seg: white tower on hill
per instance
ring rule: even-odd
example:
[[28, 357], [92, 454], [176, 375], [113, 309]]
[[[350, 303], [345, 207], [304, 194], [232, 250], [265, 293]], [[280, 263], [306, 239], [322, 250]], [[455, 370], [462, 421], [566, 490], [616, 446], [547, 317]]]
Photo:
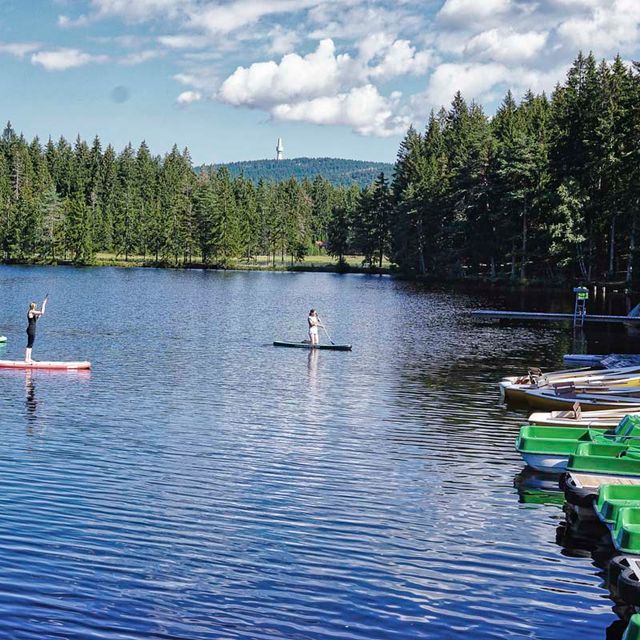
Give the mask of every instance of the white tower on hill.
[[284, 148], [283, 143], [281, 138], [278, 138], [276, 149], [276, 160], [283, 160], [284, 156]]

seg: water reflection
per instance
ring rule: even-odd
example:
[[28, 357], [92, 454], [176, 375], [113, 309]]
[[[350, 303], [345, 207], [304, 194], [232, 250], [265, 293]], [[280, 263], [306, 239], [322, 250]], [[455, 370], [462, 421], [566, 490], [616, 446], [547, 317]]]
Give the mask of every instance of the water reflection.
[[559, 488], [557, 475], [544, 474], [529, 468], [528, 467], [514, 477], [514, 485], [518, 491], [520, 503], [531, 504], [552, 504], [560, 506], [564, 505], [564, 494]]
[[38, 402], [35, 395], [35, 383], [33, 377], [33, 372], [30, 370], [26, 370], [25, 375], [25, 379], [26, 399], [25, 403], [27, 420], [31, 423], [35, 422], [37, 418], [37, 408]]
[[310, 349], [308, 355], [307, 363], [310, 386], [313, 388], [315, 388], [317, 384], [318, 372], [318, 368], [319, 350], [315, 349]]

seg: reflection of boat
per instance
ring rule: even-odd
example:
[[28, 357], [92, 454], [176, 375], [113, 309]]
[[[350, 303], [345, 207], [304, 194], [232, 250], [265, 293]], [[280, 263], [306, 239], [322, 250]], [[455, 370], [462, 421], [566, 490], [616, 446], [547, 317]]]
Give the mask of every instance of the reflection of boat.
[[274, 341], [272, 345], [280, 347], [285, 347], [309, 349], [331, 350], [346, 351], [352, 351], [352, 345], [344, 344], [320, 344], [312, 345], [310, 342]]
[[590, 411], [583, 415], [578, 404], [577, 409], [546, 412], [536, 412], [531, 414], [528, 419], [528, 423], [543, 426], [568, 426], [566, 427], [591, 426], [594, 428], [602, 429], [615, 428], [626, 415], [634, 413], [640, 413], [640, 404], [626, 409], [614, 409], [598, 411]]
[[578, 445], [584, 442], [592, 442], [602, 444], [623, 444], [627, 446], [640, 446], [640, 416], [626, 416], [614, 430], [604, 432], [595, 428], [571, 427], [556, 427], [529, 425], [523, 426], [516, 441], [516, 449], [521, 455], [526, 464], [538, 471], [549, 473], [560, 473], [566, 470], [569, 456], [575, 452]]
[[536, 472], [530, 469], [526, 469], [514, 477], [514, 485], [518, 491], [520, 502], [526, 504], [545, 504], [562, 505], [564, 502], [564, 496], [558, 485], [557, 477]]

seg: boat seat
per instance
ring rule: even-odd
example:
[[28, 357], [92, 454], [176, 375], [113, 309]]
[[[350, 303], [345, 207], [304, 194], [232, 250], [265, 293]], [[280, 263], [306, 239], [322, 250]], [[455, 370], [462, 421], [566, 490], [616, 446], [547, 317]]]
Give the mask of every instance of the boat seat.
[[552, 385], [556, 395], [563, 397], [571, 396], [575, 396], [576, 392], [576, 388], [574, 382], [569, 381], [567, 382], [563, 382], [557, 383]]

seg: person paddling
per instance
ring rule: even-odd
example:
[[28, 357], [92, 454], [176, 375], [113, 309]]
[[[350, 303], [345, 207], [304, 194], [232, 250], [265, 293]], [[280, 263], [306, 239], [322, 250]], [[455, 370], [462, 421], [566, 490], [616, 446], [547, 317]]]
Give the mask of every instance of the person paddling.
[[315, 310], [316, 309], [311, 309], [309, 313], [308, 319], [309, 331], [309, 338], [312, 345], [317, 345], [319, 341], [318, 334], [318, 328], [323, 326], [320, 321]]
[[44, 315], [47, 302], [47, 297], [43, 302], [41, 310], [38, 310], [35, 302], [30, 303], [27, 316], [28, 320], [28, 326], [26, 331], [27, 335], [27, 345], [25, 353], [25, 362], [30, 364], [32, 363], [32, 359], [31, 355], [36, 333], [36, 324], [37, 320], [40, 316]]

